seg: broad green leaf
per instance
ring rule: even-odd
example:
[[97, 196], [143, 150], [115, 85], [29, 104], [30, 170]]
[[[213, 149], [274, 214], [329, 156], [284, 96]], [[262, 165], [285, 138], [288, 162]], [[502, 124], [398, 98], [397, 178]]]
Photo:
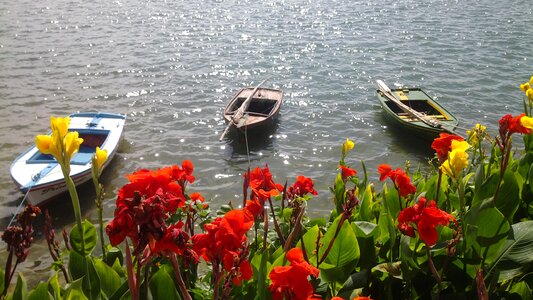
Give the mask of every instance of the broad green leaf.
[[93, 264], [99, 279], [101, 287], [102, 292], [109, 297], [109, 296], [113, 295], [116, 290], [121, 286], [121, 281], [120, 276], [116, 273], [114, 269], [110, 267], [105, 263], [101, 260], [97, 258], [93, 258]]
[[514, 215], [520, 204], [519, 189], [515, 175], [513, 171], [507, 169], [504, 175], [503, 181], [502, 181], [498, 197], [496, 198], [496, 202], [495, 204], [499, 211], [510, 221], [512, 221]]
[[378, 238], [380, 233], [380, 231], [378, 225], [374, 223], [361, 221], [357, 221], [353, 223], [354, 231], [357, 237], [367, 238], [369, 237]]
[[[465, 217], [465, 222], [467, 225], [467, 247], [476, 254], [484, 260], [485, 264], [491, 264], [498, 256], [507, 238], [510, 228], [511, 228], [506, 218], [497, 208], [493, 207], [491, 198], [472, 208], [468, 212]], [[475, 233], [475, 239], [469, 238], [469, 233]]]
[[44, 282], [40, 282], [35, 289], [30, 292], [28, 298], [28, 300], [40, 300], [53, 299], [52, 295], [48, 292], [48, 284]]
[[345, 200], [345, 185], [342, 179], [342, 175], [339, 173], [336, 178], [335, 183], [335, 202], [337, 211], [339, 214], [343, 212], [342, 205], [344, 204]]
[[58, 272], [55, 272], [55, 274], [49, 278], [48, 284], [52, 290], [54, 299], [60, 299], [61, 292], [61, 288], [59, 284], [58, 276]]
[[100, 281], [92, 262], [91, 257], [84, 258], [74, 251], [71, 251], [69, 257], [69, 270], [71, 275], [74, 280], [83, 279], [83, 291], [88, 295], [92, 295], [91, 298], [95, 298], [99, 295], [100, 291]]
[[354, 232], [349, 222], [345, 221], [338, 232], [337, 238], [335, 237], [342, 214], [331, 225], [324, 236], [321, 240], [321, 244], [318, 253], [318, 257], [322, 258], [331, 241], [333, 241], [332, 245], [324, 261], [329, 266], [325, 267], [322, 265], [318, 266], [322, 273], [321, 275], [326, 281], [330, 282], [334, 281], [339, 283], [343, 283], [356, 266], [360, 256], [360, 249]]
[[15, 300], [26, 300], [28, 296], [27, 285], [27, 284], [26, 280], [22, 274], [23, 273], [19, 273], [17, 278], [17, 282], [14, 290], [12, 299]]
[[268, 276], [267, 272], [269, 263], [268, 262], [268, 250], [261, 253], [256, 253], [252, 259], [251, 263], [254, 268], [253, 275], [255, 280], [257, 280], [257, 293], [255, 299], [260, 300], [265, 300], [268, 293], [267, 291], [268, 287], [266, 280]]
[[472, 202], [472, 206], [480, 205], [482, 201], [488, 198], [492, 198], [494, 196], [498, 182], [499, 174], [499, 169], [492, 172], [484, 182], [480, 184], [476, 181], [475, 191]]
[[82, 287], [82, 279], [77, 279], [67, 285], [65, 297], [62, 299], [69, 300], [88, 300], [88, 299], [83, 292]]
[[359, 208], [360, 214], [360, 219], [364, 221], [371, 221], [375, 218], [372, 212], [372, 208], [374, 203], [373, 194], [373, 186], [372, 184], [368, 184], [365, 189], [365, 190], [361, 199], [361, 203], [359, 204], [360, 210]]
[[82, 249], [82, 238], [79, 230], [77, 224], [73, 227], [70, 233], [70, 239], [73, 250], [77, 252], [79, 255], [84, 256], [91, 254], [96, 246], [97, 240], [97, 233], [96, 229], [92, 223], [86, 220], [83, 220], [82, 224], [84, 235], [85, 249]]
[[[393, 219], [396, 219], [400, 211], [400, 202], [404, 202], [402, 198], [401, 200], [398, 191], [394, 188], [388, 189], [386, 184], [385, 183], [383, 190], [383, 195], [385, 206], [390, 215]], [[402, 204], [403, 209], [406, 206]]]
[[352, 226], [356, 235], [357, 240], [360, 250], [360, 254], [361, 258], [359, 263], [359, 267], [363, 269], [373, 267], [377, 262], [376, 258], [375, 241], [379, 236], [380, 231], [378, 225], [373, 223], [367, 222], [359, 221], [352, 223]]
[[533, 298], [533, 294], [531, 290], [531, 288], [527, 283], [523, 281], [520, 281], [513, 284], [511, 290], [510, 289], [511, 299], [517, 298], [512, 296], [517, 295], [519, 299], [531, 299]]
[[[306, 254], [310, 261], [313, 265], [316, 265], [316, 259], [311, 259], [316, 256], [316, 245], [318, 237], [319, 232], [320, 228], [316, 225], [311, 228], [303, 235], [302, 239], [304, 243], [305, 249]], [[299, 241], [296, 246], [301, 249], [303, 249], [301, 243], [301, 241]]]
[[499, 271], [499, 278], [498, 282], [502, 282], [513, 278], [522, 275], [524, 271], [530, 269], [533, 264], [533, 256], [532, 252], [533, 238], [533, 221], [526, 221], [518, 223], [512, 225], [512, 228], [506, 241], [498, 256], [488, 270], [488, 274], [495, 270]]
[[365, 269], [361, 271], [350, 275], [344, 283], [338, 293], [337, 296], [341, 297], [345, 299], [350, 299], [354, 298], [354, 293], [357, 289], [361, 289], [367, 286], [371, 275], [369, 269]]
[[153, 275], [151, 279], [149, 284], [153, 299], [180, 299], [174, 283], [174, 281], [167, 271], [163, 268], [161, 268]]

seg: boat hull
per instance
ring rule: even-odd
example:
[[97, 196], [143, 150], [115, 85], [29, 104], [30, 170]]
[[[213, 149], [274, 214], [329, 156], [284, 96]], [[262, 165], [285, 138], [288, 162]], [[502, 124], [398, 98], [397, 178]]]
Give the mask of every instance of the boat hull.
[[242, 132], [249, 130], [254, 131], [270, 126], [275, 123], [279, 116], [279, 112], [282, 104], [283, 94], [281, 90], [265, 88], [258, 88], [250, 102], [249, 108], [245, 112], [244, 117], [234, 121], [234, 116], [238, 109], [249, 95], [253, 92], [253, 88], [244, 88], [234, 95], [224, 110], [224, 119], [227, 124], [232, 123], [232, 126]]
[[[79, 113], [70, 115], [70, 122], [69, 131], [77, 131], [84, 140], [78, 152], [72, 157], [70, 176], [77, 187], [82, 184], [92, 179], [91, 169], [92, 157], [97, 146], [103, 150], [107, 150], [108, 158], [103, 166], [104, 170], [115, 155], [124, 136], [124, 126], [126, 117], [124, 115], [104, 113]], [[36, 147], [32, 146], [17, 158], [11, 166], [10, 171], [13, 180], [24, 194], [28, 203], [38, 206], [42, 206], [57, 198], [68, 191], [60, 166], [51, 155], [43, 155]]]
[[384, 113], [384, 115], [391, 125], [400, 130], [427, 140], [432, 140], [437, 137], [443, 132], [452, 132], [457, 128], [458, 122], [457, 118], [448, 111], [432, 98], [419, 88], [404, 88], [400, 89], [394, 89], [390, 91], [405, 104], [428, 117], [436, 120], [443, 126], [440, 128], [431, 126], [416, 118], [405, 114], [393, 102], [383, 95], [381, 91], [377, 89], [377, 96]]

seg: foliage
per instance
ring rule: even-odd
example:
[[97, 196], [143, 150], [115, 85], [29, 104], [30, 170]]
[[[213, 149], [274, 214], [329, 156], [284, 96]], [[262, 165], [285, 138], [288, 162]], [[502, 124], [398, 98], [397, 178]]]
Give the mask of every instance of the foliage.
[[[103, 232], [97, 233], [95, 226], [87, 221], [77, 223], [66, 238], [66, 249], [61, 249], [49, 224], [45, 230], [56, 274], [30, 290], [20, 274], [7, 299], [57, 299], [70, 298], [95, 299], [351, 299], [368, 296], [377, 299], [448, 298], [531, 297], [533, 285], [533, 257], [530, 253], [533, 242], [533, 148], [530, 84], [523, 84], [525, 114], [517, 116], [505, 115], [499, 122], [499, 133], [491, 138], [479, 123], [468, 134], [467, 140], [455, 135], [442, 134], [431, 144], [436, 154], [434, 174], [410, 173], [410, 169], [381, 164], [377, 171], [383, 184], [369, 182], [366, 167], [362, 162], [362, 177], [348, 162], [348, 156], [356, 145], [349, 139], [342, 144], [340, 164], [331, 190], [334, 206], [326, 218], [310, 219], [306, 213], [317, 194], [312, 179], [299, 175], [293, 184], [276, 183], [268, 167], [250, 169], [243, 175], [243, 197], [241, 205], [233, 204], [223, 207], [212, 216], [209, 205], [198, 192], [189, 193], [187, 185], [195, 182], [193, 163], [189, 161], [156, 170], [140, 170], [127, 176], [130, 182], [119, 189], [114, 217], [105, 228], [111, 245], [105, 245]], [[2, 237], [12, 246], [10, 254], [25, 258], [33, 231], [25, 222], [22, 239], [29, 242], [15, 248], [14, 228]], [[1, 274], [4, 292], [8, 288], [16, 266], [11, 265]], [[93, 179], [97, 192], [97, 205], [101, 205], [100, 168], [93, 168]], [[54, 137], [39, 137], [39, 143], [56, 153]], [[512, 138], [523, 135], [525, 149], [513, 151]], [[103, 254], [97, 257], [93, 252], [99, 242]], [[58, 277], [65, 276], [66, 285], [61, 288]], [[65, 125], [53, 118], [58, 131]], [[103, 164], [101, 156], [93, 161]]]

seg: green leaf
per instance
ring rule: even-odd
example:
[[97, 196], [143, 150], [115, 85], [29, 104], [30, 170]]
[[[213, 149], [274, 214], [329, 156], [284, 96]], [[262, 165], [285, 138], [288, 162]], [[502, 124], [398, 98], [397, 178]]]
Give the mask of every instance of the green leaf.
[[96, 246], [97, 240], [97, 233], [96, 229], [92, 223], [86, 220], [82, 222], [83, 231], [84, 235], [85, 249], [82, 249], [82, 237], [78, 228], [77, 224], [73, 227], [70, 233], [70, 239], [73, 250], [77, 252], [80, 256], [86, 256], [92, 253], [92, 252]]
[[355, 273], [350, 275], [344, 283], [342, 287], [336, 295], [345, 299], [352, 299], [354, 293], [357, 289], [361, 289], [367, 286], [370, 275], [369, 269], [365, 269], [360, 272]]
[[369, 222], [359, 221], [353, 222], [354, 226], [354, 231], [357, 237], [367, 238], [370, 237], [374, 238], [378, 238], [380, 233], [380, 230], [377, 224]]
[[261, 253], [256, 253], [252, 259], [251, 263], [254, 268], [254, 277], [257, 281], [257, 291], [255, 299], [260, 300], [265, 300], [266, 298], [268, 286], [266, 282], [266, 278], [268, 278], [267, 270], [268, 268], [268, 251], [264, 251]]
[[367, 268], [368, 269], [373, 267], [377, 262], [376, 258], [375, 241], [379, 236], [380, 231], [378, 225], [373, 223], [367, 222], [359, 221], [352, 223], [352, 226], [356, 235], [357, 241], [360, 249], [360, 253], [361, 259], [359, 263], [359, 267], [363, 269]]
[[487, 276], [493, 271], [499, 271], [499, 277], [498, 282], [502, 282], [521, 275], [533, 266], [533, 256], [531, 253], [531, 248], [533, 244], [533, 221], [526, 221], [518, 223], [512, 225], [512, 228], [506, 241], [498, 256], [490, 267]]
[[30, 300], [36, 300], [53, 299], [52, 295], [48, 292], [48, 284], [44, 282], [40, 282], [35, 289], [30, 292], [29, 295], [27, 299]]
[[476, 181], [475, 191], [474, 196], [472, 202], [472, 206], [480, 205], [483, 200], [493, 197], [495, 193], [498, 182], [499, 174], [499, 169], [490, 174], [489, 176], [481, 185]]
[[19, 272], [17, 279], [15, 290], [14, 290], [12, 299], [15, 300], [26, 300], [28, 295], [26, 278], [25, 280], [24, 276], [20, 273]]
[[384, 185], [383, 194], [385, 205], [385, 206], [390, 215], [393, 219], [396, 219], [399, 213], [400, 209], [400, 200], [398, 192], [395, 188], [389, 189], [388, 189], [386, 184]]
[[339, 173], [336, 178], [335, 183], [335, 202], [337, 211], [339, 214], [343, 211], [342, 206], [344, 204], [345, 200], [345, 183], [343, 182], [341, 174]]
[[519, 191], [519, 187], [514, 172], [508, 169], [507, 169], [504, 175], [503, 181], [502, 181], [498, 197], [496, 198], [496, 202], [495, 204], [499, 211], [510, 221], [512, 221], [513, 217], [519, 206], [520, 202]]
[[372, 208], [374, 204], [373, 193], [373, 185], [369, 183], [366, 187], [362, 197], [360, 198], [362, 199], [360, 205], [359, 203], [360, 209], [360, 216], [363, 221], [371, 221], [375, 218], [372, 212]]
[[[306, 232], [302, 237], [303, 243], [304, 241], [305, 250], [306, 254], [309, 259], [311, 263], [316, 264], [316, 259], [311, 259], [316, 256], [316, 244], [318, 237], [319, 232], [319, 228], [316, 224]], [[303, 248], [301, 244], [301, 241], [299, 241], [296, 246], [297, 247], [303, 250]]]
[[78, 279], [68, 284], [65, 297], [62, 299], [69, 300], [88, 300], [88, 299], [83, 292], [82, 287], [82, 279]]
[[532, 299], [533, 295], [531, 289], [527, 283], [523, 281], [519, 281], [514, 284], [513, 285], [510, 291], [511, 296], [510, 299], [514, 299], [514, 295], [518, 296], [520, 300], [521, 299]]
[[121, 285], [121, 280], [120, 276], [116, 273], [114, 269], [110, 267], [105, 263], [101, 260], [97, 258], [93, 258], [93, 263], [95, 270], [98, 276], [101, 287], [102, 292], [108, 297], [114, 294], [114, 293]]
[[50, 278], [48, 282], [49, 287], [52, 289], [54, 299], [61, 299], [61, 288], [59, 284], [58, 275], [57, 271], [56, 273], [52, 276]]
[[85, 258], [81, 256], [77, 253], [71, 250], [69, 257], [69, 268], [72, 278], [76, 280], [79, 279], [83, 279], [83, 290], [87, 295], [91, 295], [92, 300], [93, 299], [99, 296], [100, 290], [100, 281], [90, 257]]
[[335, 234], [338, 228], [342, 215], [337, 217], [321, 240], [321, 246], [318, 251], [320, 259], [324, 255], [326, 250], [329, 246], [330, 242], [333, 241], [331, 248], [324, 261], [327, 265], [320, 265], [319, 268], [322, 271], [321, 276], [328, 282], [336, 282], [341, 283], [345, 282], [348, 277], [356, 266], [360, 256], [360, 249], [354, 232], [351, 225], [348, 221], [344, 221], [335, 239]]
[[174, 281], [167, 271], [163, 267], [155, 273], [151, 279], [149, 284], [151, 293], [152, 293], [153, 299], [180, 299], [177, 291], [175, 287]]
[[486, 264], [490, 264], [496, 260], [506, 240], [511, 227], [505, 217], [497, 208], [493, 207], [491, 198], [478, 205], [469, 210], [465, 217], [465, 221], [467, 229], [466, 239], [468, 248], [466, 252], [470, 252], [476, 256], [482, 258]]

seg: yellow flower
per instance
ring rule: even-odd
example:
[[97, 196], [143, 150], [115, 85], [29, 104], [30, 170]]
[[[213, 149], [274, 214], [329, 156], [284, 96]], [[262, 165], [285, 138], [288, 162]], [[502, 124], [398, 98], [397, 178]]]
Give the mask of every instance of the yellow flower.
[[107, 150], [103, 150], [98, 147], [96, 147], [95, 156], [94, 154], [93, 161], [94, 166], [95, 164], [96, 170], [100, 170], [107, 159], [108, 155]]
[[50, 154], [56, 158], [58, 161], [61, 156], [61, 150], [59, 146], [57, 145], [55, 136], [45, 135], [37, 135], [35, 140], [37, 148], [44, 154]]
[[51, 116], [50, 120], [50, 124], [52, 131], [52, 132], [56, 132], [59, 134], [59, 138], [62, 139], [67, 135], [68, 130], [70, 122], [70, 118], [68, 117], [62, 118], [60, 117], [56, 118], [52, 116]]
[[468, 130], [467, 133], [469, 142], [473, 145], [478, 145], [480, 138], [482, 139], [486, 132], [486, 126], [480, 125], [482, 124], [477, 123], [472, 130]]
[[533, 84], [533, 76], [531, 76], [529, 83], [532, 84]]
[[520, 121], [522, 125], [523, 126], [530, 129], [533, 129], [533, 118], [531, 117], [523, 116], [520, 120]]
[[347, 138], [345, 142], [343, 143], [342, 150], [343, 155], [345, 155], [348, 151], [353, 149], [355, 145], [355, 143], [351, 140]]
[[527, 98], [531, 101], [533, 101], [533, 88], [532, 90], [531, 88], [527, 90], [526, 93]]
[[531, 87], [529, 82], [527, 82], [523, 84], [520, 84], [520, 89], [524, 92], [525, 92], [531, 88], [529, 87]]
[[64, 145], [64, 156], [65, 162], [70, 162], [71, 159], [73, 155], [77, 152], [78, 152], [80, 146], [83, 142], [83, 138], [79, 138], [79, 136], [78, 132], [72, 131], [74, 132], [68, 132], [65, 137], [63, 141]]
[[466, 151], [470, 146], [466, 141], [462, 141], [452, 140], [451, 150], [446, 161], [442, 164], [440, 168], [443, 173], [452, 178], [457, 179], [461, 173], [462, 170], [468, 166], [468, 153]]

